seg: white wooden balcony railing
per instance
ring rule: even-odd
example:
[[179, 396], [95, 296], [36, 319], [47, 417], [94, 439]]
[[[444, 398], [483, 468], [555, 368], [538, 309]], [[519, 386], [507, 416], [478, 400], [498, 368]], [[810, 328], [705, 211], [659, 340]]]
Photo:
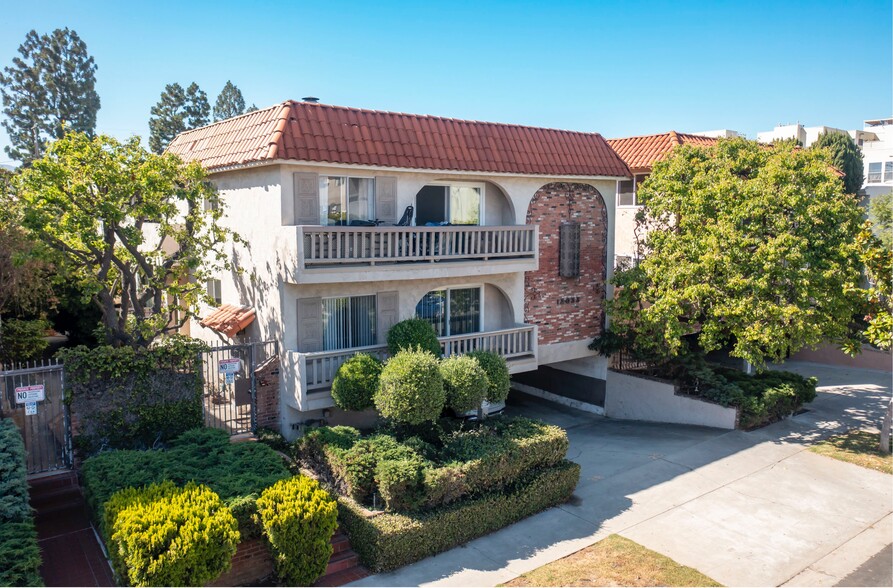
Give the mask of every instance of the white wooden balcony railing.
[[358, 264], [373, 265], [386, 263], [461, 260], [513, 259], [537, 258], [538, 227], [534, 225], [513, 226], [436, 226], [414, 227], [383, 226], [369, 227], [339, 226], [299, 226], [297, 236], [300, 262], [304, 268], [343, 264]]
[[[532, 325], [520, 325], [515, 327], [493, 331], [466, 334], [439, 338], [444, 355], [459, 355], [476, 350], [486, 350], [500, 354], [509, 361], [519, 358], [536, 356], [536, 327]], [[298, 353], [300, 360], [300, 369], [308, 392], [329, 389], [340, 366], [348, 359], [357, 353], [367, 353], [381, 359], [387, 358], [387, 348], [383, 345], [370, 346], [330, 351]]]

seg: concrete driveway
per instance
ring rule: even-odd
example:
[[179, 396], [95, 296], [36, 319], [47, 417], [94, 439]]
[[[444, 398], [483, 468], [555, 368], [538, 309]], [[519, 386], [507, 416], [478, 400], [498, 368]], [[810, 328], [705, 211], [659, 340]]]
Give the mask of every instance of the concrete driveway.
[[805, 451], [810, 443], [853, 426], [878, 426], [891, 389], [890, 373], [797, 363], [784, 368], [819, 378], [819, 396], [804, 414], [750, 433], [686, 426], [620, 421], [597, 417], [514, 392], [509, 412], [535, 416], [567, 428], [570, 441], [569, 458], [582, 466], [581, 480], [571, 501], [472, 542], [388, 574], [373, 575], [351, 585], [355, 586], [493, 586], [574, 552], [616, 532], [730, 586], [835, 585], [884, 554], [893, 536], [893, 480], [890, 476]]

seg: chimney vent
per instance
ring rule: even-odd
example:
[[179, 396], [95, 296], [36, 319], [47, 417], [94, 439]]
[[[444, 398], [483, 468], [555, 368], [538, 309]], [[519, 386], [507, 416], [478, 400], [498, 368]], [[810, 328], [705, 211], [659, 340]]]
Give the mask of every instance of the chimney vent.
[[310, 96], [306, 96], [308, 97], [303, 97], [301, 100], [308, 103], [312, 103], [314, 104], [319, 103], [319, 99], [318, 97]]

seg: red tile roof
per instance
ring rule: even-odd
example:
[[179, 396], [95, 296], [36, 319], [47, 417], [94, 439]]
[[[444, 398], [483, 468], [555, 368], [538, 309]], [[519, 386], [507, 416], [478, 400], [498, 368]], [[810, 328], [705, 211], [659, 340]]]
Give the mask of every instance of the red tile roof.
[[629, 176], [629, 170], [600, 134], [453, 119], [434, 116], [375, 111], [304, 102], [288, 101], [275, 106], [182, 133], [171, 142], [167, 150], [187, 160], [197, 160], [211, 170], [244, 164], [289, 160], [402, 168], [464, 171], [556, 176]]
[[717, 142], [716, 138], [707, 137], [671, 131], [667, 133], [608, 140], [608, 143], [623, 160], [633, 172], [649, 172], [655, 162], [664, 158], [678, 145], [688, 144], [707, 147], [714, 146]]
[[227, 304], [223, 304], [215, 310], [200, 322], [201, 325], [219, 332], [231, 338], [254, 321], [255, 317], [255, 312], [252, 308], [246, 307], [237, 307]]

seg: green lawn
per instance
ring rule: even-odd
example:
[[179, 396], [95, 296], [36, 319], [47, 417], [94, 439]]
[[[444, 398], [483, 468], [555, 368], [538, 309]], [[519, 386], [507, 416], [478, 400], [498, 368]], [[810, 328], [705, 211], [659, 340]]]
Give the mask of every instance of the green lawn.
[[816, 453], [893, 475], [893, 455], [881, 452], [879, 448], [879, 433], [861, 430], [852, 430], [845, 434], [836, 436], [812, 446], [810, 450]]
[[611, 535], [601, 541], [569, 556], [548, 564], [510, 581], [504, 586], [721, 586], [721, 584], [693, 569], [679, 564], [669, 558], [618, 535]]

